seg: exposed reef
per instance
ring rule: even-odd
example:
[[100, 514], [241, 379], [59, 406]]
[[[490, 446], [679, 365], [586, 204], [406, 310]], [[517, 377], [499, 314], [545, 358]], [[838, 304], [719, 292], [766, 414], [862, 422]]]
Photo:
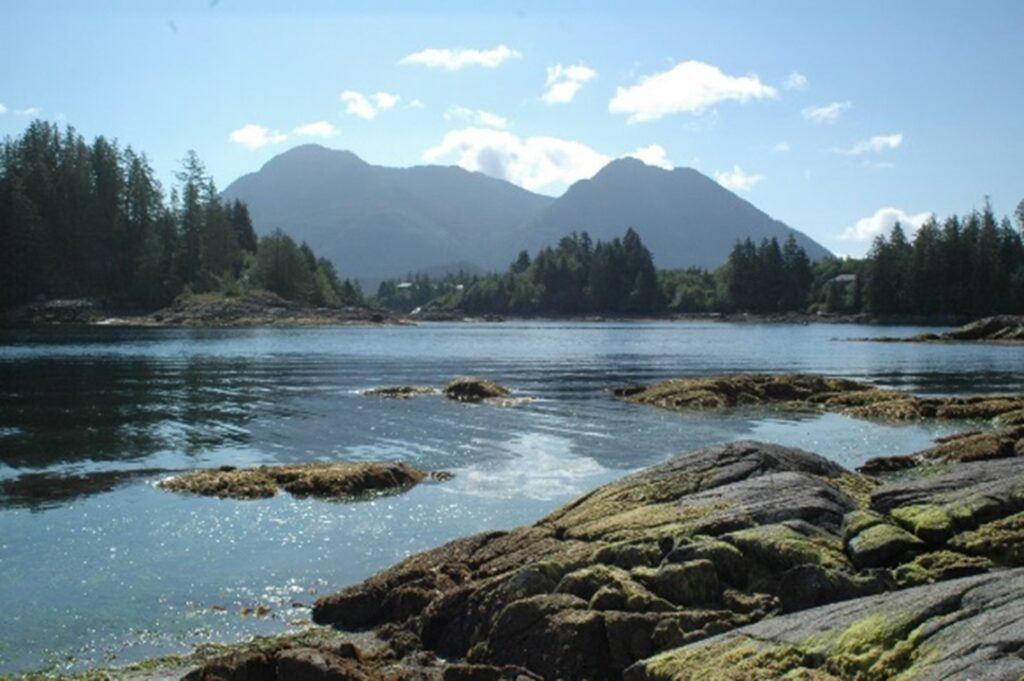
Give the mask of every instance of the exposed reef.
[[431, 475], [403, 463], [365, 463], [333, 462], [236, 468], [231, 466], [193, 471], [162, 480], [157, 484], [162, 488], [178, 492], [239, 499], [254, 499], [271, 497], [283, 490], [295, 495], [337, 499], [356, 498], [375, 493], [405, 491]]
[[645, 387], [633, 386], [611, 389], [628, 401], [681, 411], [763, 406], [793, 409], [832, 411], [855, 417], [894, 421], [922, 419], [972, 419], [995, 420], [1008, 424], [1024, 422], [1024, 395], [1003, 395], [964, 397], [922, 397], [898, 390], [882, 389], [867, 383], [845, 379], [806, 374], [737, 374], [724, 376], [676, 378]]
[[492, 380], [473, 376], [455, 378], [439, 390], [428, 386], [405, 385], [387, 386], [364, 391], [363, 395], [386, 398], [405, 399], [418, 396], [440, 394], [453, 401], [473, 403], [486, 403], [499, 406], [515, 406], [525, 401], [529, 401], [529, 398], [513, 398], [510, 390]]

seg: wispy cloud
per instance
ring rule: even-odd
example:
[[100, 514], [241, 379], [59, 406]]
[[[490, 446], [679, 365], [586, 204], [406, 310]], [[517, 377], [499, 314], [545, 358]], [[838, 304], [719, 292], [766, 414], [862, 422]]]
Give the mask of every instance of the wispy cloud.
[[373, 120], [381, 112], [393, 109], [400, 99], [398, 95], [382, 92], [365, 95], [360, 92], [348, 89], [341, 94], [341, 100], [346, 106], [347, 112], [365, 120]]
[[249, 123], [230, 133], [230, 140], [240, 145], [252, 150], [260, 148], [267, 145], [280, 143], [286, 141], [288, 138], [287, 134], [256, 124]]
[[29, 107], [21, 109], [16, 109], [14, 112], [15, 115], [22, 116], [26, 117], [37, 116], [41, 113], [41, 109], [38, 107]]
[[421, 109], [425, 108], [425, 103], [421, 100], [417, 98], [408, 101], [404, 108], [411, 109]]
[[462, 69], [469, 66], [478, 66], [488, 68], [494, 68], [508, 60], [521, 58], [521, 53], [502, 44], [493, 48], [484, 50], [460, 48], [451, 49], [445, 48], [430, 48], [409, 54], [400, 60], [399, 64], [413, 64], [453, 71]]
[[[508, 181], [531, 190], [560, 187], [592, 176], [614, 158], [579, 142], [555, 137], [520, 137], [507, 131], [478, 127], [469, 127], [448, 132], [439, 144], [426, 150], [421, 157], [431, 163], [453, 158], [460, 167]], [[645, 162], [666, 167], [670, 164], [663, 148], [658, 145], [649, 145], [623, 155], [639, 158]]]
[[790, 151], [791, 147], [789, 143], [784, 141], [780, 141], [772, 147], [772, 151], [776, 153], [786, 153]]
[[497, 114], [483, 110], [476, 110], [457, 105], [453, 105], [445, 112], [443, 116], [445, 120], [454, 121], [461, 121], [470, 125], [504, 129], [509, 126], [509, 121], [505, 118]]
[[322, 120], [304, 124], [296, 127], [293, 131], [296, 136], [328, 138], [338, 134], [338, 129], [334, 125], [327, 121]]
[[556, 64], [547, 67], [547, 77], [545, 85], [545, 91], [541, 99], [549, 105], [569, 103], [585, 84], [597, 76], [597, 72], [593, 69], [582, 64], [567, 66]]
[[901, 146], [904, 138], [902, 133], [896, 133], [887, 135], [877, 135], [870, 138], [859, 141], [844, 152], [853, 156], [857, 156], [872, 153], [879, 153], [890, 149], [894, 149]]
[[4, 114], [7, 113], [8, 109], [7, 108], [4, 104], [0, 103], [0, 114]]
[[803, 109], [801, 113], [804, 119], [816, 123], [832, 123], [838, 120], [843, 113], [852, 107], [852, 102], [848, 101], [837, 101], [825, 105], [808, 107]]
[[806, 90], [809, 86], [809, 81], [807, 77], [799, 72], [794, 71], [786, 76], [782, 83], [782, 88], [789, 90], [801, 91]]
[[720, 184], [728, 189], [735, 191], [750, 191], [753, 187], [764, 179], [763, 175], [746, 173], [740, 166], [734, 165], [731, 170], [714, 172], [714, 177]]
[[737, 77], [728, 75], [715, 66], [697, 61], [688, 61], [679, 64], [669, 70], [641, 78], [639, 83], [630, 87], [618, 87], [615, 95], [609, 103], [609, 112], [626, 114], [630, 123], [650, 121], [675, 113], [699, 113], [718, 103], [730, 100], [744, 102], [754, 99], [775, 98], [778, 90], [761, 82], [755, 74]]
[[858, 220], [840, 235], [840, 239], [854, 241], [869, 241], [882, 234], [888, 234], [898, 222], [908, 234], [914, 233], [923, 225], [935, 216], [932, 212], [925, 212], [910, 214], [900, 209], [889, 207], [878, 209], [874, 214]]

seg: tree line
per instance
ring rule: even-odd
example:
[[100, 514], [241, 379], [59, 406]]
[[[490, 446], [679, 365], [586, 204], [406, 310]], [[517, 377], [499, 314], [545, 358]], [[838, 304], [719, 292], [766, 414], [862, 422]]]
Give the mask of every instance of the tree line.
[[339, 279], [332, 264], [280, 232], [257, 238], [245, 203], [223, 201], [196, 153], [189, 151], [167, 197], [145, 155], [100, 136], [89, 143], [70, 126], [61, 131], [56, 125], [36, 120], [17, 139], [6, 138], [0, 146], [0, 306], [11, 306], [43, 298], [98, 297], [146, 309], [157, 309], [184, 292], [234, 295], [251, 288], [267, 289], [287, 299], [323, 306], [363, 303], [357, 284]]
[[997, 220], [989, 204], [962, 217], [953, 215], [941, 223], [932, 218], [910, 238], [898, 223], [888, 235], [879, 235], [865, 259], [828, 257], [813, 263], [791, 233], [781, 245], [774, 237], [756, 244], [748, 238], [735, 244], [725, 264], [716, 269], [655, 270], [650, 253], [635, 230], [629, 228], [623, 238], [595, 245], [586, 232], [570, 234], [553, 247], [544, 248], [532, 259], [524, 250], [504, 273], [484, 276], [450, 276], [438, 281], [422, 275], [410, 277], [400, 291], [392, 281], [381, 284], [378, 302], [388, 307], [398, 300], [474, 314], [604, 314], [715, 313], [728, 312], [781, 313], [790, 312], [977, 317], [999, 313], [1024, 314], [1024, 200], [1015, 211], [1016, 228], [1008, 217]]
[[[609, 242], [593, 241], [587, 233], [573, 233], [561, 239], [556, 246], [543, 248], [532, 259], [527, 251], [521, 251], [506, 273], [462, 278], [448, 277], [440, 286], [421, 277], [408, 282], [413, 287], [436, 287], [441, 289], [441, 296], [434, 299], [433, 306], [442, 309], [458, 309], [471, 314], [559, 314], [570, 315], [595, 313], [644, 314], [657, 312], [661, 306], [657, 275], [651, 254], [634, 230], [628, 229], [623, 238], [616, 238]], [[389, 292], [394, 285], [392, 281], [381, 284], [381, 292]], [[418, 296], [414, 291], [406, 295]]]

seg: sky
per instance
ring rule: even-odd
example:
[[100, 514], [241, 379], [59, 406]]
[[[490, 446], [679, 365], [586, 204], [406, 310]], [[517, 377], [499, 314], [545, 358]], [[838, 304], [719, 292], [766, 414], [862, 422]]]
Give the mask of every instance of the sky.
[[188, 149], [195, 149], [220, 188], [291, 147], [309, 142], [351, 151], [378, 165], [458, 164], [555, 197], [617, 156], [635, 156], [653, 165], [695, 168], [840, 255], [863, 255], [873, 237], [900, 219], [912, 229], [928, 218], [979, 209], [988, 195], [997, 214], [1010, 214], [1024, 195], [1024, 1], [879, 1], [727, 0], [659, 2], [443, 2], [419, 3], [234, 0], [4, 1], [0, 2], [0, 136], [17, 136], [34, 117], [71, 125], [88, 138], [103, 134], [146, 154], [166, 187]]

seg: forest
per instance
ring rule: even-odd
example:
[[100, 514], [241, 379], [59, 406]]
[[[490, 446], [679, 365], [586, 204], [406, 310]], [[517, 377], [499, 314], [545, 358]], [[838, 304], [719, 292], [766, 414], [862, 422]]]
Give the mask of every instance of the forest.
[[910, 239], [901, 225], [895, 225], [890, 234], [877, 236], [866, 258], [826, 258], [813, 263], [791, 235], [782, 245], [775, 238], [755, 244], [749, 239], [736, 243], [725, 263], [717, 269], [657, 270], [638, 233], [630, 228], [622, 239], [594, 243], [586, 233], [565, 236], [556, 246], [543, 249], [532, 259], [524, 250], [504, 273], [482, 276], [451, 275], [439, 280], [410, 275], [402, 285], [392, 281], [382, 283], [377, 295], [378, 304], [405, 312], [424, 306], [473, 314], [573, 315], [594, 314], [648, 315], [670, 313], [782, 313], [787, 312], [976, 317], [1000, 313], [1024, 314], [1024, 200], [1015, 211], [1016, 228], [1008, 217], [997, 220], [987, 200], [982, 210], [925, 223]]
[[169, 195], [164, 192], [145, 156], [101, 136], [89, 143], [70, 126], [62, 131], [56, 125], [36, 120], [17, 138], [4, 140], [0, 148], [0, 308], [40, 299], [92, 297], [147, 310], [163, 307], [181, 293], [218, 293], [232, 296], [248, 289], [267, 289], [289, 300], [330, 307], [363, 303], [358, 285], [340, 279], [332, 264], [280, 231], [258, 238], [244, 203], [223, 201], [199, 158], [191, 151], [186, 154]]

